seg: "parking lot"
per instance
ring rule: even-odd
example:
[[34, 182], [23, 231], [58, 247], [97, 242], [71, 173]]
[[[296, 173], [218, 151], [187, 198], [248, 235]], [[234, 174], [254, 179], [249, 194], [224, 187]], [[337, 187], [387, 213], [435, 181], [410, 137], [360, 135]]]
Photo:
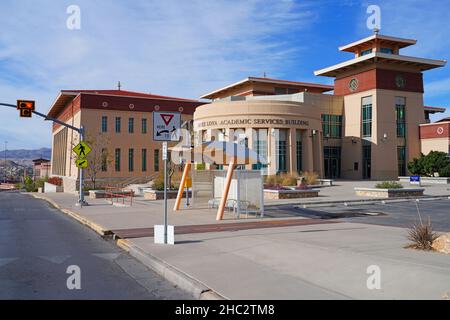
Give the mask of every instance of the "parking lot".
[[326, 207], [302, 208], [298, 206], [290, 205], [268, 208], [265, 212], [265, 216], [270, 217], [287, 217], [294, 216], [318, 219], [336, 219], [343, 221], [373, 224], [407, 228], [419, 220], [419, 212], [423, 221], [427, 221], [429, 217], [435, 230], [443, 232], [450, 232], [450, 200], [434, 200], [422, 200], [418, 202], [414, 200], [404, 201], [392, 201], [385, 204], [354, 204], [346, 206], [342, 204]]

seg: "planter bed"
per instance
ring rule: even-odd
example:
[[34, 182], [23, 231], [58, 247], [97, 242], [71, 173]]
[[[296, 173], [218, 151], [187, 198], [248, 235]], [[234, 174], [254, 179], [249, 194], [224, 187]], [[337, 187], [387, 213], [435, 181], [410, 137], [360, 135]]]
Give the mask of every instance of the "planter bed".
[[[90, 190], [89, 193], [89, 198], [94, 199], [110, 198], [112, 196], [109, 194], [107, 194], [105, 190]], [[135, 193], [131, 190], [126, 190], [122, 191], [115, 191], [115, 193], [127, 196], [133, 196], [134, 194]]]
[[386, 198], [410, 197], [423, 196], [424, 188], [412, 188], [390, 189], [367, 188], [354, 188], [357, 196], [363, 196], [373, 197]]
[[[144, 190], [144, 199], [149, 200], [163, 200], [164, 198], [164, 191], [155, 190], [147, 189], [148, 190]], [[178, 190], [168, 190], [167, 193], [167, 198], [170, 199], [176, 199], [178, 192]], [[183, 191], [183, 197], [184, 199], [186, 195], [186, 191]], [[191, 198], [191, 191], [189, 191], [189, 195]]]
[[264, 189], [264, 199], [271, 200], [283, 199], [302, 198], [318, 197], [319, 191], [314, 189], [308, 190], [278, 190]]
[[[422, 176], [420, 177], [421, 183], [430, 184], [450, 184], [450, 177], [426, 177]], [[398, 178], [400, 182], [410, 182], [410, 177], [408, 176], [402, 176]]]

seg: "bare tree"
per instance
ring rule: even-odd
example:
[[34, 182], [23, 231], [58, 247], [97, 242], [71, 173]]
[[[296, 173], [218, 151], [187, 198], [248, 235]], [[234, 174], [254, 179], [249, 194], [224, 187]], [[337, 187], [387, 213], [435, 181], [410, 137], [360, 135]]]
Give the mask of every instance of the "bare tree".
[[95, 135], [87, 135], [86, 142], [89, 146], [91, 148], [91, 152], [87, 156], [88, 164], [87, 171], [87, 175], [91, 181], [93, 187], [95, 190], [98, 174], [103, 171], [107, 171], [108, 166], [112, 163], [112, 157], [110, 151], [109, 152], [111, 142], [109, 137], [102, 133]]

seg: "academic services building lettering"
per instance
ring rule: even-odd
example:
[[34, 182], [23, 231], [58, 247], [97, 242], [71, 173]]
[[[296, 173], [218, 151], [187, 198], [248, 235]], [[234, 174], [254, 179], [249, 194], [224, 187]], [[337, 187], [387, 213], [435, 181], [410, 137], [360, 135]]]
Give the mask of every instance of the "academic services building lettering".
[[266, 125], [270, 126], [279, 125], [302, 126], [309, 126], [309, 121], [305, 120], [293, 119], [226, 119], [220, 121], [212, 120], [200, 122], [200, 121], [196, 123], [197, 127], [201, 128], [208, 127], [233, 126], [241, 126], [262, 125]]

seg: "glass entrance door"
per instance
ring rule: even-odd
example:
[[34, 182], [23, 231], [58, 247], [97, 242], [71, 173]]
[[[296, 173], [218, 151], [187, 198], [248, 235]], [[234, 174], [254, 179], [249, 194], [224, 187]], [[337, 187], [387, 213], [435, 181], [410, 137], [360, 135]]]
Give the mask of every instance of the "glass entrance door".
[[371, 177], [371, 146], [369, 145], [367, 146], [363, 146], [363, 154], [362, 161], [363, 169], [362, 167], [363, 173], [363, 179], [370, 179]]
[[339, 147], [324, 147], [324, 170], [325, 178], [330, 179], [340, 178], [340, 168], [341, 148]]

